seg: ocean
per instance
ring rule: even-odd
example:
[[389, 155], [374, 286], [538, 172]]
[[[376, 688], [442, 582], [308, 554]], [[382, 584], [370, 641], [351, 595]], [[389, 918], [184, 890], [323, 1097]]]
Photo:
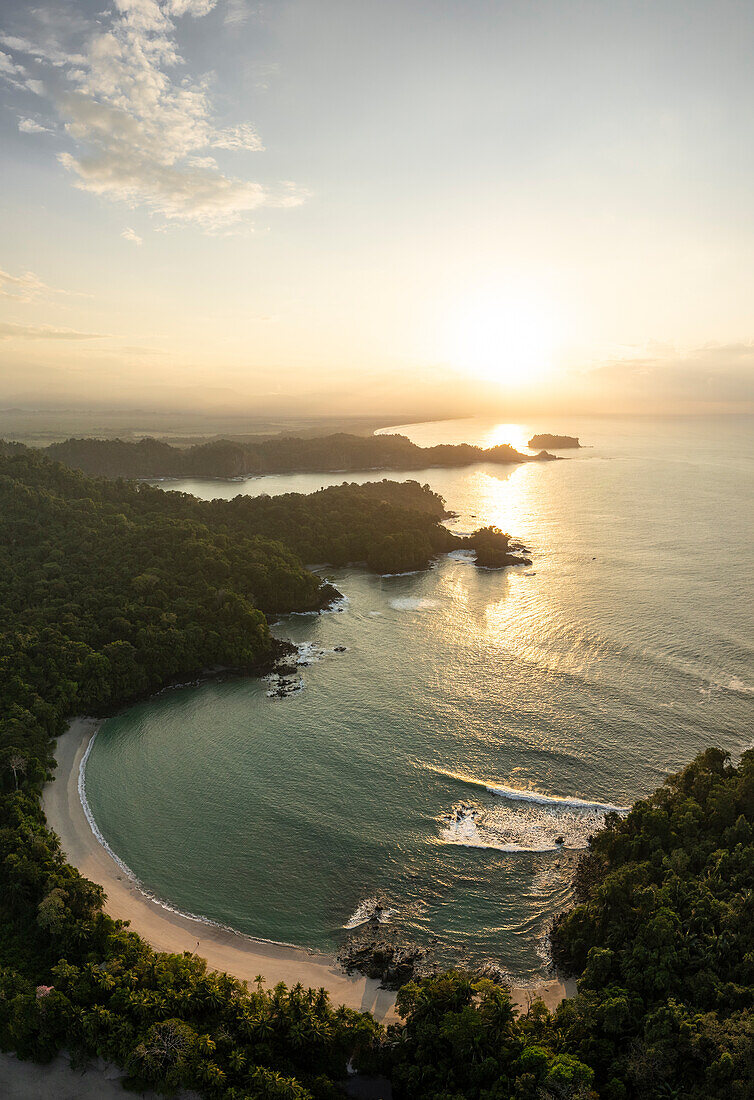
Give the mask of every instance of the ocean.
[[535, 980], [548, 969], [546, 932], [553, 917], [571, 903], [574, 862], [607, 812], [622, 812], [711, 744], [737, 755], [753, 743], [754, 688], [752, 574], [753, 419], [721, 418], [550, 420], [530, 425], [463, 419], [395, 428], [422, 445], [443, 442], [524, 445], [534, 430], [578, 434], [584, 447], [556, 463], [383, 473], [277, 476], [238, 482], [188, 480], [161, 484], [205, 497], [312, 490], [343, 481], [414, 478], [444, 495], [458, 533], [494, 523], [526, 544], [533, 565], [497, 571], [479, 569], [463, 553], [442, 557], [429, 571], [381, 578], [359, 569], [324, 570], [346, 598], [329, 614], [286, 616], [274, 631], [300, 646], [301, 689], [284, 698], [269, 697], [270, 682], [237, 679], [171, 689], [104, 722], [88, 759], [85, 791], [100, 832], [147, 890], [177, 908], [267, 939], [331, 951], [380, 904], [388, 926], [452, 964], [494, 961], [519, 982]]

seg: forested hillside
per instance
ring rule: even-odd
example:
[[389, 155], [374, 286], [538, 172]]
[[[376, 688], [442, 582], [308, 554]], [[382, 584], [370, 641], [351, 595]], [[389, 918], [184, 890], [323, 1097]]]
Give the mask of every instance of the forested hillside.
[[709, 749], [624, 818], [609, 814], [606, 827], [593, 838], [576, 877], [580, 905], [556, 922], [552, 934], [553, 956], [563, 970], [579, 977], [577, 997], [563, 1002], [552, 1016], [539, 1004], [517, 1021], [504, 991], [457, 973], [405, 985], [397, 997], [407, 1025], [395, 1030], [387, 1061], [399, 1100], [504, 1100], [527, 1097], [545, 1100], [598, 1097], [604, 1100], [752, 1100], [754, 1085], [754, 749], [745, 753], [737, 769], [721, 750]]
[[581, 976], [578, 1001], [563, 1006], [559, 1015], [569, 1049], [593, 1065], [608, 1100], [675, 1096], [698, 1100], [716, 1097], [740, 1100], [754, 1095], [754, 749], [744, 753], [739, 767], [732, 767], [727, 753], [710, 748], [644, 802], [639, 802], [625, 820], [611, 814], [606, 828], [595, 836], [579, 868], [577, 883], [579, 906], [556, 922], [552, 936], [554, 960], [566, 971]]
[[210, 503], [152, 488], [91, 479], [18, 446], [0, 446], [0, 1028], [0, 1046], [43, 1060], [65, 1047], [78, 1059], [101, 1055], [126, 1067], [136, 1083], [199, 1088], [205, 1096], [305, 1099], [335, 1096], [333, 1079], [344, 1077], [349, 1057], [372, 1057], [372, 1042], [380, 1030], [371, 1017], [331, 1006], [324, 992], [246, 990], [232, 978], [208, 973], [201, 959], [155, 954], [144, 942], [102, 913], [103, 891], [64, 862], [56, 837], [46, 829], [38, 798], [52, 763], [54, 742], [72, 713], [106, 711], [142, 693], [216, 665], [256, 669], [277, 653], [265, 613], [317, 607], [329, 594], [293, 550], [263, 533], [286, 533], [320, 561], [334, 550], [362, 558], [382, 540], [412, 533], [430, 555], [452, 538], [437, 522], [445, 511], [441, 500], [419, 485], [344, 486], [309, 497]]
[[189, 495], [151, 490], [150, 505], [160, 511], [197, 512], [216, 530], [232, 535], [255, 535], [277, 539], [296, 552], [304, 562], [337, 565], [359, 562], [378, 572], [396, 572], [425, 568], [438, 553], [471, 544], [469, 540], [453, 535], [440, 521], [447, 515], [442, 497], [414, 481], [398, 483], [384, 480], [361, 485], [344, 483], [309, 494], [239, 496], [231, 500], [198, 501]]
[[182, 449], [148, 437], [136, 442], [116, 440], [72, 439], [46, 447], [45, 455], [91, 475], [131, 478], [182, 477], [190, 476], [223, 478], [306, 471], [319, 472], [352, 472], [368, 470], [417, 470], [432, 467], [459, 467], [481, 462], [506, 464], [553, 459], [544, 451], [533, 458], [522, 454], [507, 445], [486, 449], [466, 444], [421, 448], [402, 435], [361, 436], [339, 433], [315, 438], [283, 436], [252, 443], [223, 440], [200, 444]]

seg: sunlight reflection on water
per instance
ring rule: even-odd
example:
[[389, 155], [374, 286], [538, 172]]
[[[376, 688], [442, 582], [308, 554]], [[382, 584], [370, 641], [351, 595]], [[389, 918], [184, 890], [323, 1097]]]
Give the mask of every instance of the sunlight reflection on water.
[[[536, 950], [549, 920], [571, 897], [569, 854], [549, 851], [559, 834], [577, 848], [594, 823], [575, 797], [626, 806], [712, 741], [735, 752], [750, 743], [752, 610], [740, 596], [749, 566], [748, 518], [741, 506], [752, 471], [750, 432], [730, 419], [715, 421], [510, 424], [465, 420], [398, 428], [422, 446], [441, 442], [520, 443], [542, 429], [580, 435], [591, 447], [553, 463], [390, 472], [391, 479], [428, 481], [459, 516], [448, 525], [459, 533], [493, 523], [527, 545], [534, 565], [498, 571], [480, 570], [464, 555], [442, 558], [430, 571], [382, 579], [351, 568], [332, 572], [351, 601], [343, 614], [285, 620], [274, 628], [279, 635], [321, 646], [330, 656], [304, 669], [306, 690], [287, 700], [267, 700], [258, 682], [240, 681], [166, 693], [106, 722], [90, 758], [87, 787], [93, 812], [106, 838], [142, 879], [175, 903], [258, 935], [329, 949], [363, 900], [383, 893], [395, 912], [392, 923], [417, 938], [437, 936], [445, 949], [499, 959], [521, 976], [534, 977], [543, 964]], [[312, 491], [323, 484], [375, 480], [381, 473], [274, 476], [230, 485], [193, 479], [166, 485], [203, 496]], [[490, 786], [571, 798], [570, 804], [533, 804], [491, 793]], [[542, 851], [506, 851], [512, 844]]]

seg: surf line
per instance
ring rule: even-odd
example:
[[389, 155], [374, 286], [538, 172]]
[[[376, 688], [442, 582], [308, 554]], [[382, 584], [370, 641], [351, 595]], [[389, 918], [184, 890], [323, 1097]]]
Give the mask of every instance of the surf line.
[[424, 767], [438, 774], [470, 786], [483, 789], [497, 796], [512, 801], [530, 802], [555, 809], [591, 810], [603, 813], [614, 812], [621, 814], [628, 814], [630, 807], [617, 805], [570, 796], [549, 795], [533, 790], [516, 788], [480, 779], [425, 763]]

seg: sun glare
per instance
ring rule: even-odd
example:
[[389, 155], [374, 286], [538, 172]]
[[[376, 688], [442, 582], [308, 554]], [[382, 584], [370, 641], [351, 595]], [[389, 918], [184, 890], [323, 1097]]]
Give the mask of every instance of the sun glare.
[[456, 308], [449, 324], [449, 359], [454, 365], [476, 378], [498, 383], [506, 387], [523, 387], [542, 380], [551, 371], [557, 344], [556, 323], [553, 309], [531, 299], [503, 293], [476, 296]]

